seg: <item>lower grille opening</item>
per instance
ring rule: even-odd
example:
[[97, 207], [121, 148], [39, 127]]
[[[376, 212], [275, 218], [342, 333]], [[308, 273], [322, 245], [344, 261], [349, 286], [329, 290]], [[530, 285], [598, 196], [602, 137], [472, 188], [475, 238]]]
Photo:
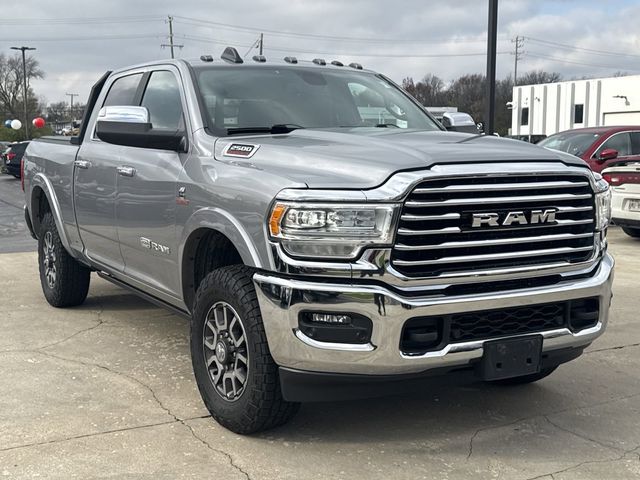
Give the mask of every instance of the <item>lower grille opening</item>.
[[569, 328], [574, 332], [595, 326], [599, 318], [599, 298], [591, 298], [541, 304], [434, 316], [412, 318], [405, 323], [401, 339], [401, 352], [408, 354], [420, 354], [441, 349], [448, 344], [489, 339], [522, 334], [535, 333], [562, 328]]

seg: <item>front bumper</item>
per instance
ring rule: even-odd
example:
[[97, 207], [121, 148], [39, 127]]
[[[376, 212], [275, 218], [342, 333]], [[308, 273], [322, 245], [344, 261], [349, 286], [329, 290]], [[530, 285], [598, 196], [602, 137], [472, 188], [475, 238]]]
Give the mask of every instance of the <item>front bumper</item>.
[[[389, 375], [410, 374], [467, 365], [482, 358], [484, 340], [448, 344], [441, 350], [414, 356], [404, 355], [399, 348], [402, 329], [408, 319], [423, 315], [427, 316], [530, 305], [593, 297], [600, 297], [599, 321], [595, 326], [573, 333], [567, 327], [542, 332], [544, 353], [569, 348], [583, 348], [603, 333], [607, 324], [613, 277], [614, 259], [606, 253], [595, 275], [568, 283], [535, 288], [460, 296], [428, 298], [405, 298], [381, 286], [316, 282], [284, 278], [264, 273], [255, 273], [254, 280], [270, 350], [275, 361], [279, 366], [298, 370], [319, 372], [373, 375]], [[374, 321], [370, 344], [341, 344], [317, 342], [307, 337], [298, 330], [298, 319], [301, 311], [349, 312], [363, 315]]]

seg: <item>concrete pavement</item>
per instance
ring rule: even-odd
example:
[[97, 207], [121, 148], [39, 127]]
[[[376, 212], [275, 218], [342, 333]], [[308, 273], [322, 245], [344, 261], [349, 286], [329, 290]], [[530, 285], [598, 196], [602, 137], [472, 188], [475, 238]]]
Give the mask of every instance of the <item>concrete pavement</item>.
[[31, 237], [25, 224], [23, 207], [24, 203], [24, 194], [21, 189], [21, 181], [10, 175], [0, 174], [0, 253], [34, 251], [37, 247], [36, 241]]
[[565, 479], [640, 478], [640, 334], [637, 321], [640, 310], [640, 242], [612, 229], [609, 242], [617, 260], [614, 303], [609, 331], [581, 357], [537, 384], [507, 389], [478, 383], [435, 387], [419, 394], [350, 402], [304, 405], [295, 420], [281, 428], [258, 436], [242, 437], [226, 431], [209, 418], [197, 391], [191, 370], [186, 322], [94, 276], [88, 301], [82, 307], [64, 310], [49, 308], [40, 291], [35, 253], [0, 254], [0, 290], [4, 296], [0, 311], [0, 478], [192, 478], [206, 476], [224, 479], [420, 479], [502, 478], [507, 479]]

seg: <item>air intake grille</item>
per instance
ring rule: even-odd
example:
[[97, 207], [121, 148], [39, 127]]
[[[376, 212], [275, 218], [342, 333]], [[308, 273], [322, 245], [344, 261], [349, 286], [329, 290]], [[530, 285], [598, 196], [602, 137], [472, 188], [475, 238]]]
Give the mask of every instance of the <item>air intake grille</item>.
[[505, 175], [488, 177], [462, 177], [428, 180], [419, 184], [405, 201], [392, 254], [392, 265], [401, 274], [411, 277], [429, 277], [452, 273], [467, 272], [471, 275], [483, 270], [519, 268], [543, 264], [568, 264], [587, 261], [594, 251], [595, 212], [593, 191], [587, 177], [579, 175]]

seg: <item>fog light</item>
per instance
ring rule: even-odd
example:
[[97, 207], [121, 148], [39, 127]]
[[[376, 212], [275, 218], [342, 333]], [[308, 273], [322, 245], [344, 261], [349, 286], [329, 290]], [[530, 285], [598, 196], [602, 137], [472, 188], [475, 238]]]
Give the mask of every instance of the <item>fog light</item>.
[[328, 324], [351, 324], [351, 317], [347, 315], [334, 314], [322, 313], [312, 313], [311, 316], [311, 321], [316, 322]]

